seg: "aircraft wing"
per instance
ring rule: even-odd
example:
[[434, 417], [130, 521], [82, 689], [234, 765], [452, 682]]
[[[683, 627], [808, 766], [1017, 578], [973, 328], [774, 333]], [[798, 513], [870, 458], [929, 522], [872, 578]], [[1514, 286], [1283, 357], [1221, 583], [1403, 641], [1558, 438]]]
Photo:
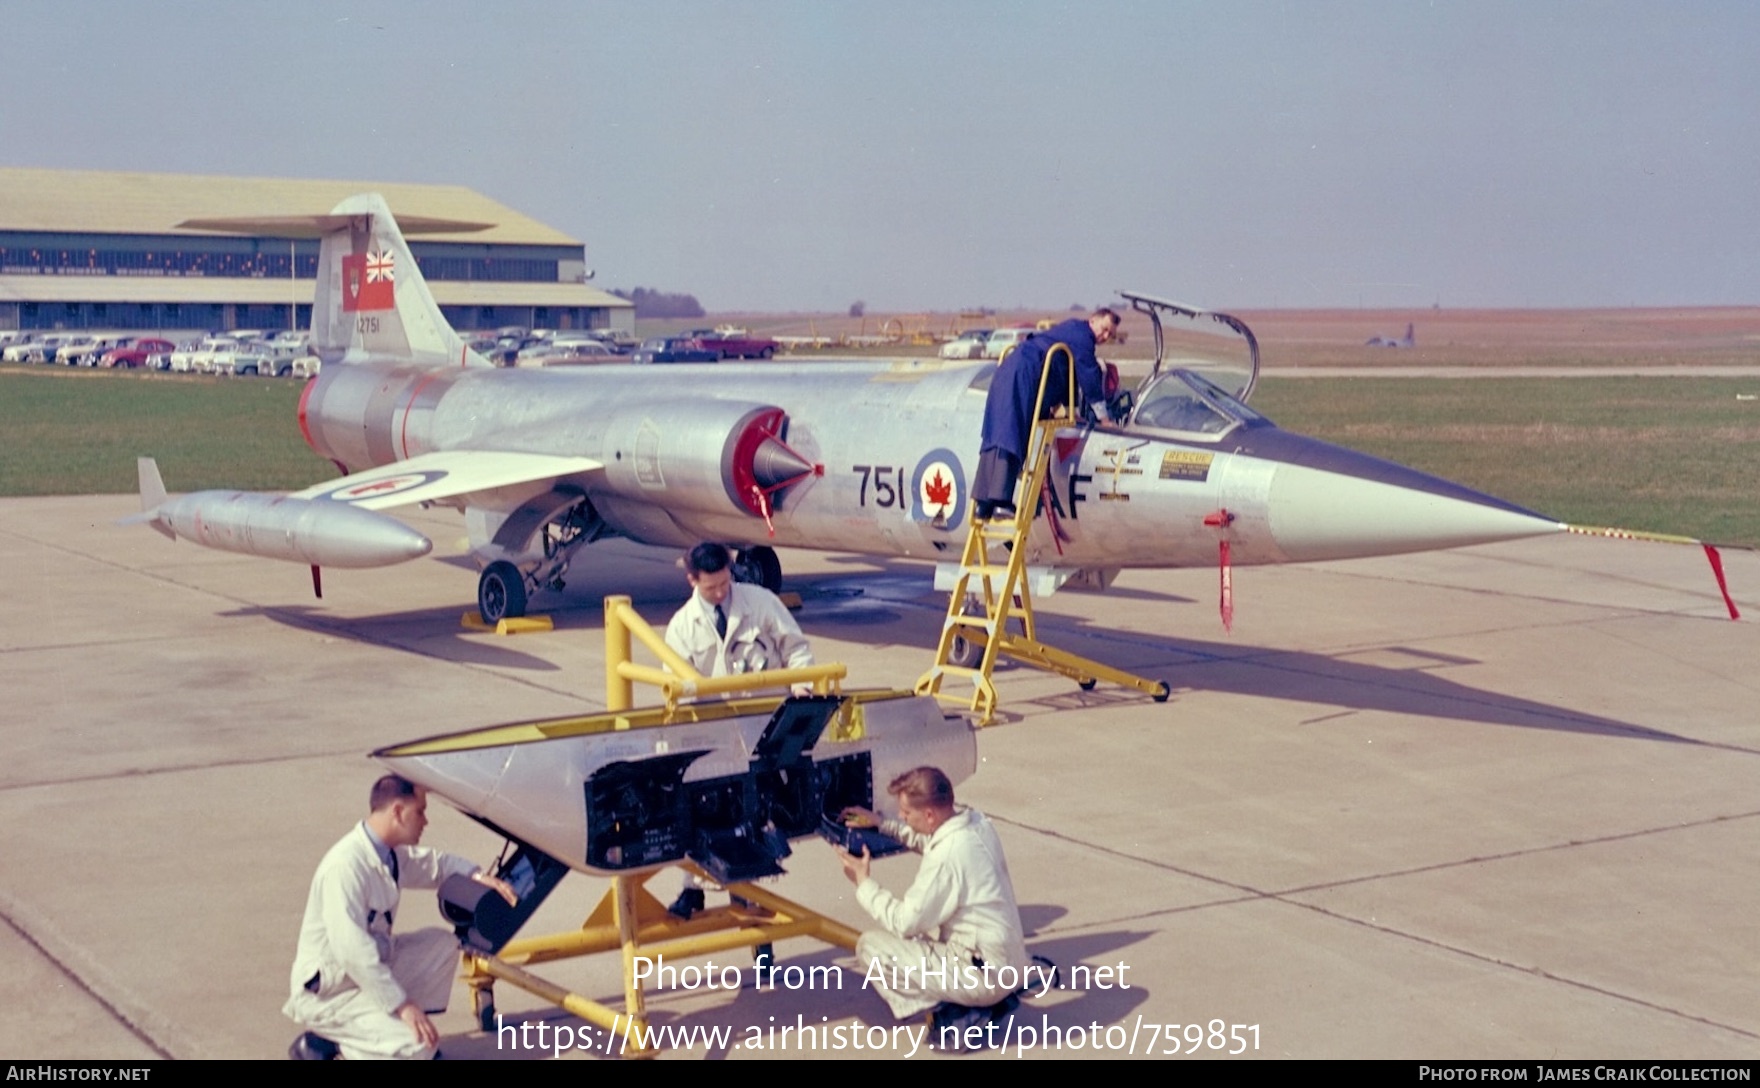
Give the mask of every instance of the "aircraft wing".
[[336, 501], [367, 510], [377, 510], [453, 497], [464, 494], [602, 469], [603, 463], [590, 458], [514, 452], [457, 450], [428, 453], [319, 484], [289, 496], [296, 499]]

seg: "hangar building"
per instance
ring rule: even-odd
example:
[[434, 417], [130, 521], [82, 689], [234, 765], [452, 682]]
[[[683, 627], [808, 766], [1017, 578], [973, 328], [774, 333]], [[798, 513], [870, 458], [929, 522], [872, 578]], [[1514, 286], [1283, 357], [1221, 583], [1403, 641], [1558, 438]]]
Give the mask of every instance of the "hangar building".
[[517, 325], [529, 328], [608, 328], [633, 332], [633, 304], [589, 285], [583, 243], [469, 189], [457, 186], [0, 168], [0, 329], [84, 329], [199, 330], [309, 328], [318, 242], [224, 235], [176, 227], [189, 220], [322, 214], [348, 195], [372, 190], [383, 194], [394, 213], [494, 225], [468, 234], [432, 234], [409, 239], [410, 248], [447, 320], [463, 331]]

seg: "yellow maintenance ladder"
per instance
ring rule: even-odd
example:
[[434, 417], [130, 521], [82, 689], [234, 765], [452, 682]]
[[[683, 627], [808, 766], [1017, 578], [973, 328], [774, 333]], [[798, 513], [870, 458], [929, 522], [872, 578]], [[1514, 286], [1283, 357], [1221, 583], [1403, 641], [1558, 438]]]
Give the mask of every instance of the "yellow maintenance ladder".
[[[973, 688], [968, 707], [982, 726], [992, 724], [999, 699], [991, 675], [1000, 656], [1073, 679], [1084, 690], [1091, 690], [1100, 679], [1142, 691], [1162, 703], [1171, 693], [1167, 682], [1143, 678], [1047, 645], [1038, 639], [1027, 571], [1027, 541], [1042, 499], [1057, 437], [1076, 401], [1075, 361], [1069, 346], [1058, 343], [1047, 352], [1035, 404], [1034, 423], [1014, 496], [1015, 515], [1009, 518], [971, 519], [933, 667], [918, 680], [915, 691], [945, 701], [965, 702], [965, 697], [942, 692], [943, 683], [949, 676], [970, 679]], [[1066, 408], [1048, 419], [1044, 403], [1057, 353], [1064, 355], [1068, 377]], [[958, 665], [962, 643], [979, 651], [976, 664]], [[1018, 621], [1019, 631], [1009, 630], [1010, 620]]]

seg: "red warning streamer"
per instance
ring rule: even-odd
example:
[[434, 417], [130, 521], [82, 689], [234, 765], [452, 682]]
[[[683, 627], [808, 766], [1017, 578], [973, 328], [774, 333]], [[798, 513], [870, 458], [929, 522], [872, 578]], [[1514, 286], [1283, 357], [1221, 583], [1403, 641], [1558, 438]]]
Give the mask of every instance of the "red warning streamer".
[[[1232, 599], [1232, 568], [1230, 556], [1230, 542], [1225, 538], [1219, 542], [1220, 592], [1219, 609], [1225, 633], [1232, 633], [1233, 604]], [[1222, 508], [1202, 519], [1205, 526], [1226, 530], [1235, 519], [1235, 515]]]
[[1233, 612], [1232, 595], [1232, 572], [1229, 541], [1223, 539], [1220, 543], [1220, 613], [1225, 633], [1231, 633]]
[[1728, 590], [1719, 552], [1713, 545], [1704, 543], [1703, 547], [1713, 572], [1727, 609], [1729, 616], [1732, 620], [1740, 620], [1740, 613]]

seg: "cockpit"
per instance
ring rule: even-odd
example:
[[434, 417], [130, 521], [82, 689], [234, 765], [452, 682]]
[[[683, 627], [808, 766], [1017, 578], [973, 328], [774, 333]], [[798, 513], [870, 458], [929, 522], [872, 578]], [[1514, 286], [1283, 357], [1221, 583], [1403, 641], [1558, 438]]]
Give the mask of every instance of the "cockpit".
[[1183, 436], [1215, 440], [1241, 426], [1267, 425], [1270, 421], [1212, 382], [1191, 370], [1176, 368], [1150, 377], [1137, 391], [1136, 403], [1129, 422], [1132, 427], [1173, 432]]
[[1214, 441], [1242, 427], [1271, 426], [1271, 422], [1244, 403], [1257, 383], [1259, 358], [1256, 339], [1245, 323], [1232, 316], [1130, 292], [1121, 292], [1134, 309], [1151, 318], [1155, 355], [1150, 374], [1136, 389], [1128, 426], [1171, 433], [1189, 440]]

